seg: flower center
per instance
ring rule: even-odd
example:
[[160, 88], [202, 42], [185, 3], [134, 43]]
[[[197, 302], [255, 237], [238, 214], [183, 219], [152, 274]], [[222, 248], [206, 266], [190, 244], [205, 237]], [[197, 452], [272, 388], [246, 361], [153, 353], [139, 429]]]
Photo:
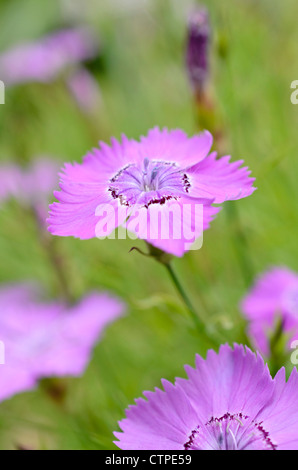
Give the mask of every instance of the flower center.
[[241, 413], [233, 414], [228, 413], [218, 418], [212, 417], [204, 426], [199, 426], [191, 432], [189, 439], [184, 445], [185, 450], [276, 450], [276, 445], [273, 444], [267, 431], [263, 428], [262, 423], [258, 423]]
[[114, 199], [118, 198], [122, 205], [131, 206], [137, 204], [148, 208], [150, 204], [156, 203], [163, 204], [170, 199], [177, 199], [189, 191], [190, 185], [188, 176], [173, 163], [170, 162], [156, 161], [145, 158], [141, 165], [133, 164], [129, 164], [118, 172], [110, 181], [110, 185], [108, 189]]

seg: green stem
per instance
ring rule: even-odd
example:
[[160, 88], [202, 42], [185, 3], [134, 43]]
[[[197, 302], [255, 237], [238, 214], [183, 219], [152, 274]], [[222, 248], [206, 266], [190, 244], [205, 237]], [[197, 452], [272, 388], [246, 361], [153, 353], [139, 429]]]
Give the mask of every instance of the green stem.
[[189, 298], [181, 284], [171, 264], [169, 263], [162, 263], [166, 268], [169, 274], [171, 279], [184, 302], [192, 318], [200, 337], [202, 336], [208, 339], [209, 343], [214, 347], [218, 346], [219, 342], [207, 332], [206, 327], [204, 323], [198, 316]]
[[204, 325], [202, 321], [201, 323], [201, 321], [196, 314], [191, 302], [187, 295], [171, 265], [172, 264], [165, 264], [165, 266], [175, 286], [184, 302], [188, 309], [192, 317], [197, 328], [200, 328], [200, 332]]
[[[178, 292], [185, 304], [191, 316], [199, 336], [203, 340], [208, 341], [211, 347], [217, 347], [224, 341], [218, 333], [212, 334], [207, 328], [205, 324], [198, 316], [189, 298], [181, 284], [171, 264], [172, 257], [174, 256], [155, 247], [148, 242], [146, 242], [149, 252], [145, 253], [138, 249], [136, 251], [145, 256], [151, 257], [160, 263], [166, 268], [173, 283]], [[130, 251], [130, 252], [136, 249], [134, 246]]]
[[282, 316], [278, 316], [276, 320], [274, 331], [273, 331], [269, 340], [270, 352], [269, 362], [268, 360], [270, 370], [273, 377], [277, 373], [280, 368], [286, 363], [288, 359], [286, 349], [287, 336], [284, 333], [284, 322]]

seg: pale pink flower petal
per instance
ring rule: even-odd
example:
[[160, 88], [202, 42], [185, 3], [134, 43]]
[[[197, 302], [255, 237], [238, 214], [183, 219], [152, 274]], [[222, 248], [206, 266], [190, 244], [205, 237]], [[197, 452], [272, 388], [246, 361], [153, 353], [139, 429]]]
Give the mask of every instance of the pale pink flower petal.
[[[129, 217], [127, 226], [141, 238], [145, 239], [157, 247], [179, 257], [189, 250], [191, 243], [185, 243], [185, 237], [176, 240], [144, 236], [157, 209], [161, 209], [162, 218], [161, 229], [176, 230], [178, 225], [185, 222], [185, 229], [192, 228], [195, 235], [193, 241], [201, 235], [203, 229], [207, 228], [219, 209], [211, 208], [212, 203], [249, 196], [254, 190], [252, 186], [254, 179], [249, 177], [248, 168], [240, 168], [242, 162], [229, 163], [228, 157], [216, 160], [214, 153], [207, 157], [213, 142], [210, 132], [205, 132], [189, 139], [183, 131], [154, 128], [138, 142], [129, 140], [123, 135], [120, 143], [113, 138], [110, 146], [101, 142], [99, 149], [95, 149], [85, 157], [82, 164], [66, 164], [61, 174], [60, 192], [54, 193], [59, 202], [50, 206], [49, 230], [52, 234], [62, 236], [72, 236], [84, 239], [103, 235], [105, 230], [97, 230], [98, 219], [101, 214], [97, 207], [109, 204], [115, 216], [109, 215], [107, 223], [110, 227], [107, 234], [120, 225]], [[187, 217], [180, 216], [171, 223], [168, 215], [175, 202], [182, 207], [190, 203], [190, 212], [194, 211], [197, 204], [206, 207], [203, 223], [198, 227], [184, 221]], [[134, 224], [133, 214], [140, 211], [140, 229], [131, 228]]]
[[237, 345], [232, 349], [228, 344], [220, 347], [219, 354], [209, 350], [205, 361], [197, 355], [195, 368], [186, 367], [188, 379], [176, 379], [175, 385], [162, 381], [164, 391], [156, 388], [154, 392], [144, 392], [145, 399], [141, 398], [136, 400], [136, 404], [129, 407], [126, 411], [126, 418], [118, 423], [122, 431], [114, 433], [117, 439], [115, 443], [120, 449], [128, 450], [267, 450], [298, 449], [298, 407], [297, 396], [298, 376], [295, 369], [287, 383], [282, 369], [273, 380], [260, 355], [256, 355], [247, 348]]
[[102, 335], [107, 326], [123, 315], [125, 308], [123, 302], [105, 293], [92, 292], [85, 297], [77, 304], [73, 306], [69, 306], [59, 301], [46, 303], [38, 300], [34, 291], [30, 286], [8, 286], [8, 288], [3, 287], [0, 291], [0, 338], [5, 348], [5, 364], [0, 366], [0, 380], [1, 386], [0, 399], [10, 398], [14, 394], [36, 386], [40, 378], [56, 376], [82, 376], [92, 356], [93, 348]]
[[249, 332], [259, 350], [268, 356], [269, 352], [269, 334], [273, 331], [277, 318], [281, 319], [283, 323], [283, 330], [291, 335], [291, 340], [297, 337], [298, 329], [298, 274], [285, 267], [277, 267], [270, 270], [259, 276], [255, 282], [252, 288], [242, 300], [240, 308], [249, 321]]
[[67, 67], [75, 65], [80, 62], [95, 57], [98, 47], [94, 36], [89, 30], [82, 28], [76, 29], [69, 29], [58, 31], [35, 42], [29, 42], [17, 45], [6, 51], [0, 55], [0, 75], [5, 84], [10, 85], [15, 85], [28, 82], [51, 82], [61, 71]]

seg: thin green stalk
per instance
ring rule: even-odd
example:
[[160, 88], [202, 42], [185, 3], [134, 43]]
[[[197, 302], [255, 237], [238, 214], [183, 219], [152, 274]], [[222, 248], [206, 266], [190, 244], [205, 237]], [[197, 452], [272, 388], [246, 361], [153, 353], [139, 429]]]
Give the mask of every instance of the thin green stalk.
[[213, 335], [212, 338], [209, 332], [208, 332], [204, 323], [198, 316], [189, 298], [181, 284], [171, 264], [169, 263], [162, 263], [166, 268], [177, 290], [184, 302], [191, 316], [195, 326], [198, 332], [200, 337], [206, 338], [213, 347], [217, 347], [220, 343]]
[[200, 338], [208, 341], [211, 347], [217, 347], [224, 341], [218, 333], [212, 334], [207, 328], [205, 324], [202, 320], [197, 314], [195, 309], [180, 282], [171, 264], [172, 257], [174, 256], [155, 247], [148, 242], [146, 242], [149, 252], [145, 253], [141, 250], [135, 247], [130, 250], [131, 253], [134, 250], [139, 252], [142, 256], [150, 257], [154, 259], [160, 263], [166, 268], [173, 283], [175, 287], [185, 304], [191, 316], [196, 329], [198, 333]]
[[188, 309], [193, 319], [196, 326], [196, 327], [200, 329], [200, 331], [205, 327], [203, 323], [196, 314], [191, 302], [187, 295], [178, 278], [171, 264], [165, 264], [165, 266], [175, 286], [184, 302]]

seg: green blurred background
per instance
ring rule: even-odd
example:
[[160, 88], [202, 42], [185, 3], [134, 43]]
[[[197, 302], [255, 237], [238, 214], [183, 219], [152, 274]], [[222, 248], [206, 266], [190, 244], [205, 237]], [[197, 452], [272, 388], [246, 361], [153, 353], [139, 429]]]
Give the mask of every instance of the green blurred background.
[[[253, 276], [272, 265], [285, 265], [298, 270], [297, 212], [298, 192], [298, 107], [290, 102], [290, 83], [298, 78], [298, 3], [294, 0], [232, 0], [225, 2], [207, 0], [199, 3], [208, 7], [212, 29], [211, 59], [212, 69], [210, 89], [225, 136], [225, 150], [235, 159], [243, 158], [256, 178], [258, 190], [249, 198], [235, 202], [238, 218], [230, 218], [227, 203], [204, 236], [203, 249], [189, 253], [174, 262], [177, 273], [188, 290], [193, 302], [210, 327], [220, 327], [229, 342], [240, 341], [243, 324], [238, 305], [250, 284], [242, 266], [247, 263]], [[197, 131], [194, 104], [184, 64], [187, 15], [194, 2], [175, 0], [87, 0], [83, 1], [33, 0], [0, 0], [0, 49], [4, 50], [16, 43], [37, 38], [56, 28], [78, 24], [90, 24], [99, 36], [101, 51], [96, 77], [102, 93], [102, 103], [92, 118], [82, 115], [59, 80], [50, 85], [30, 84], [6, 90], [6, 105], [0, 107], [0, 161], [27, 162], [37, 155], [51, 155], [59, 161], [79, 161], [99, 141], [124, 134], [137, 138], [155, 125], [182, 128], [191, 135]], [[206, 345], [199, 341], [186, 311], [161, 264], [128, 250], [133, 246], [144, 248], [143, 242], [127, 240], [83, 241], [62, 237], [56, 240], [56, 247], [63, 256], [74, 296], [79, 297], [92, 288], [114, 291], [128, 303], [126, 316], [109, 327], [98, 345], [86, 374], [80, 379], [68, 379], [63, 382], [68, 391], [65, 402], [59, 405], [44, 393], [45, 386], [0, 404], [0, 448], [67, 449], [114, 449], [112, 432], [118, 430], [117, 421], [123, 418], [125, 408], [145, 390], [159, 386], [161, 377], [171, 380], [184, 374], [183, 364], [194, 364], [195, 353], [206, 355]], [[13, 202], [2, 207], [0, 213], [0, 279], [2, 283], [38, 279], [51, 297], [59, 295], [59, 286], [46, 254], [39, 244], [34, 221]], [[239, 226], [248, 242], [240, 247]]]

